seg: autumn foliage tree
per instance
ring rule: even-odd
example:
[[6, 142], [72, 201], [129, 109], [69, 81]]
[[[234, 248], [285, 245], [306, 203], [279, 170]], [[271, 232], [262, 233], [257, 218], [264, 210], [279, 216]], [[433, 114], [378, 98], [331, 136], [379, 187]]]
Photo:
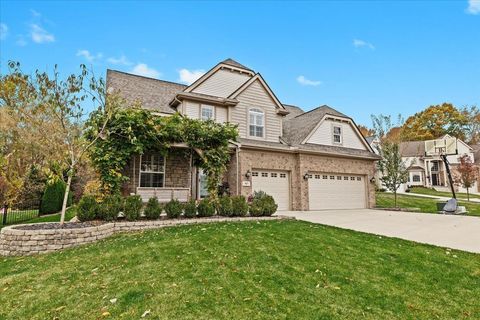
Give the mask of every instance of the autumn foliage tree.
[[476, 181], [478, 169], [474, 164], [471, 158], [468, 154], [465, 154], [459, 157], [460, 163], [456, 169], [456, 176], [455, 180], [456, 184], [464, 187], [467, 191], [467, 199], [469, 202], [469, 189], [473, 187]]
[[424, 110], [415, 114], [407, 119], [402, 127], [402, 139], [405, 141], [414, 141], [435, 139], [447, 134], [463, 140], [465, 139], [465, 127], [468, 123], [468, 119], [465, 114], [458, 110], [455, 106], [450, 103], [442, 103], [444, 104], [430, 106]]
[[[98, 79], [82, 64], [79, 74], [72, 74], [65, 78], [61, 77], [56, 66], [51, 74], [37, 70], [32, 74], [23, 73], [18, 62], [9, 62], [9, 73], [1, 77], [0, 105], [7, 115], [15, 121], [17, 118], [23, 121], [31, 130], [32, 151], [26, 154], [33, 156], [41, 155], [45, 158], [50, 159], [57, 158], [61, 169], [67, 172], [67, 178], [66, 189], [61, 212], [61, 223], [63, 223], [71, 184], [77, 168], [81, 160], [87, 151], [103, 133], [106, 123], [110, 119], [106, 97], [105, 84], [102, 79]], [[97, 110], [106, 114], [104, 123], [100, 125], [96, 136], [89, 141], [83, 138], [86, 114], [83, 106], [90, 100]], [[18, 133], [12, 132], [11, 137], [7, 135], [4, 141], [9, 142]], [[5, 163], [8, 159], [8, 155], [0, 159]]]
[[465, 127], [466, 141], [471, 145], [480, 143], [480, 109], [476, 106], [468, 106], [470, 107], [465, 107], [461, 109], [462, 114], [466, 117], [467, 123]]
[[364, 137], [369, 137], [374, 136], [375, 133], [373, 129], [371, 129], [366, 126], [362, 125], [358, 125], [358, 128], [361, 133]]

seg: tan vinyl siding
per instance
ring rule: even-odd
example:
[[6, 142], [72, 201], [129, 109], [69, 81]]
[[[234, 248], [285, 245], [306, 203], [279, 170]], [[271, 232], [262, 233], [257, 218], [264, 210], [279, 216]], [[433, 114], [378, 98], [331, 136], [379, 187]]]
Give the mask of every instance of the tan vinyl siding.
[[355, 149], [368, 150], [354, 129], [351, 124], [329, 120], [324, 120], [320, 125], [307, 141], [307, 143], [315, 144], [328, 145], [332, 145], [339, 146], [333, 143], [333, 126], [340, 126], [342, 129], [342, 139], [343, 141], [342, 146]]
[[227, 69], [220, 69], [212, 75], [192, 91], [194, 92], [221, 97], [228, 97], [238, 88], [252, 76]]
[[281, 123], [282, 117], [276, 113], [276, 107], [275, 103], [260, 82], [258, 80], [254, 82], [240, 94], [236, 99], [240, 101], [236, 106], [231, 109], [231, 122], [239, 125], [239, 133], [241, 138], [249, 138], [247, 129], [248, 123], [248, 110], [251, 108], [258, 108], [264, 111], [265, 115], [265, 139], [261, 139], [264, 140], [278, 142], [281, 135]]
[[185, 106], [185, 115], [190, 118], [197, 119], [199, 118], [199, 114], [200, 106], [198, 103], [190, 102], [186, 101], [188, 102], [184, 102]]
[[219, 123], [223, 123], [228, 121], [228, 109], [225, 107], [216, 107], [215, 111], [216, 121]]

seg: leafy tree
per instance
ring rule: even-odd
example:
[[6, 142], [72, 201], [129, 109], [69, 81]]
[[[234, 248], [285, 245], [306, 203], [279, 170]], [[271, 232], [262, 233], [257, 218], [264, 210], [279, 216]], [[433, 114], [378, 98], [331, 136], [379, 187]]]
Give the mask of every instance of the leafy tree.
[[61, 223], [64, 222], [66, 207], [70, 192], [71, 183], [78, 165], [86, 152], [102, 134], [109, 118], [107, 114], [104, 118], [105, 123], [99, 127], [95, 137], [89, 141], [82, 138], [84, 126], [84, 119], [86, 115], [83, 107], [87, 101], [91, 100], [98, 112], [108, 114], [109, 109], [106, 98], [105, 85], [103, 79], [98, 79], [81, 64], [80, 74], [72, 74], [65, 79], [61, 79], [56, 65], [52, 75], [36, 70], [33, 75], [23, 73], [18, 62], [9, 62], [9, 74], [1, 77], [2, 89], [0, 93], [0, 101], [3, 107], [15, 116], [25, 119], [28, 125], [35, 129], [36, 146], [46, 146], [37, 150], [33, 154], [40, 153], [51, 160], [52, 154], [60, 156], [58, 162], [67, 173], [67, 181], [65, 194], [63, 201], [61, 215]]
[[408, 118], [402, 128], [402, 136], [404, 140], [412, 141], [436, 139], [446, 134], [465, 140], [465, 126], [467, 125], [468, 121], [467, 117], [453, 105], [450, 103], [444, 103], [440, 105], [433, 105], [418, 113]]
[[480, 143], [480, 109], [476, 106], [466, 107], [462, 108], [462, 114], [466, 117], [467, 121], [465, 128], [466, 138], [468, 143], [472, 145]]
[[469, 202], [469, 189], [473, 187], [476, 181], [477, 177], [478, 168], [474, 164], [472, 160], [468, 154], [465, 154], [459, 157], [460, 163], [456, 169], [457, 173], [455, 179], [455, 183], [462, 186], [467, 189], [467, 199]]
[[375, 134], [374, 130], [369, 128], [366, 126], [362, 125], [358, 125], [358, 128], [360, 132], [361, 132], [364, 137], [369, 137], [374, 135]]
[[400, 185], [407, 182], [408, 172], [405, 163], [402, 159], [399, 146], [400, 140], [400, 134], [392, 134], [392, 130], [401, 127], [402, 118], [399, 114], [396, 125], [392, 121], [391, 116], [379, 114], [378, 116], [372, 115], [372, 119], [375, 135], [380, 142], [378, 150], [382, 159], [378, 161], [377, 166], [381, 174], [380, 180], [386, 188], [394, 194], [394, 204], [397, 208], [397, 191]]

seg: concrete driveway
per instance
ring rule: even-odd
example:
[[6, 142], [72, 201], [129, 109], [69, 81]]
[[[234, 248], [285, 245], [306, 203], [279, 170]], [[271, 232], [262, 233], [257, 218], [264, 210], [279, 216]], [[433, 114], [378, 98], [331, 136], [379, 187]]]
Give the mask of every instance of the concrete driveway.
[[327, 225], [369, 233], [391, 237], [395, 237], [408, 240], [477, 253], [480, 253], [480, 217], [459, 216], [421, 213], [400, 212], [366, 209], [359, 209], [355, 210], [336, 210], [314, 211], [295, 211], [279, 212], [281, 215], [292, 216], [300, 220]]

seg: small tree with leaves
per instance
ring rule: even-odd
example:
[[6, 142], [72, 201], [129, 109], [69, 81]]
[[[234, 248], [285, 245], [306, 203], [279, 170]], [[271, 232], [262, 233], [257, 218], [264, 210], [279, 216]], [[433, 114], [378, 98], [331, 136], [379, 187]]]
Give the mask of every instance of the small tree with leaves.
[[[72, 74], [66, 78], [61, 78], [56, 65], [52, 74], [36, 70], [33, 75], [27, 74], [22, 71], [18, 62], [9, 62], [9, 74], [1, 77], [1, 84], [6, 89], [1, 91], [0, 100], [2, 106], [20, 113], [22, 117], [28, 120], [28, 125], [38, 128], [36, 138], [41, 145], [45, 145], [61, 156], [59, 161], [67, 174], [67, 180], [61, 213], [61, 221], [62, 225], [65, 218], [65, 213], [71, 185], [77, 166], [85, 154], [91, 147], [104, 133], [105, 128], [110, 118], [109, 106], [107, 102], [105, 84], [103, 79], [98, 79], [87, 69], [85, 65], [81, 65], [79, 74]], [[104, 122], [100, 124], [97, 131], [93, 133], [94, 137], [89, 141], [83, 138], [86, 114], [84, 107], [89, 100], [93, 103], [93, 107], [99, 112], [104, 113]], [[45, 119], [49, 119], [47, 127], [43, 125]], [[33, 115], [42, 115], [34, 118]], [[109, 99], [108, 101], [115, 101], [115, 99]]]
[[456, 170], [455, 180], [455, 184], [463, 186], [467, 191], [467, 199], [469, 202], [469, 189], [473, 187], [475, 183], [477, 178], [478, 168], [474, 164], [472, 160], [468, 154], [465, 154], [459, 157], [460, 164], [458, 166]]
[[390, 115], [383, 115], [381, 114], [377, 116], [372, 115], [372, 122], [376, 137], [379, 141], [379, 146], [378, 150], [382, 159], [378, 161], [377, 166], [381, 174], [380, 180], [385, 187], [394, 194], [394, 204], [397, 208], [397, 191], [400, 185], [407, 182], [408, 175], [408, 171], [400, 152], [400, 144], [399, 135], [394, 135], [390, 134], [393, 128], [399, 127], [403, 121], [400, 115], [398, 117], [397, 124], [393, 123]]

